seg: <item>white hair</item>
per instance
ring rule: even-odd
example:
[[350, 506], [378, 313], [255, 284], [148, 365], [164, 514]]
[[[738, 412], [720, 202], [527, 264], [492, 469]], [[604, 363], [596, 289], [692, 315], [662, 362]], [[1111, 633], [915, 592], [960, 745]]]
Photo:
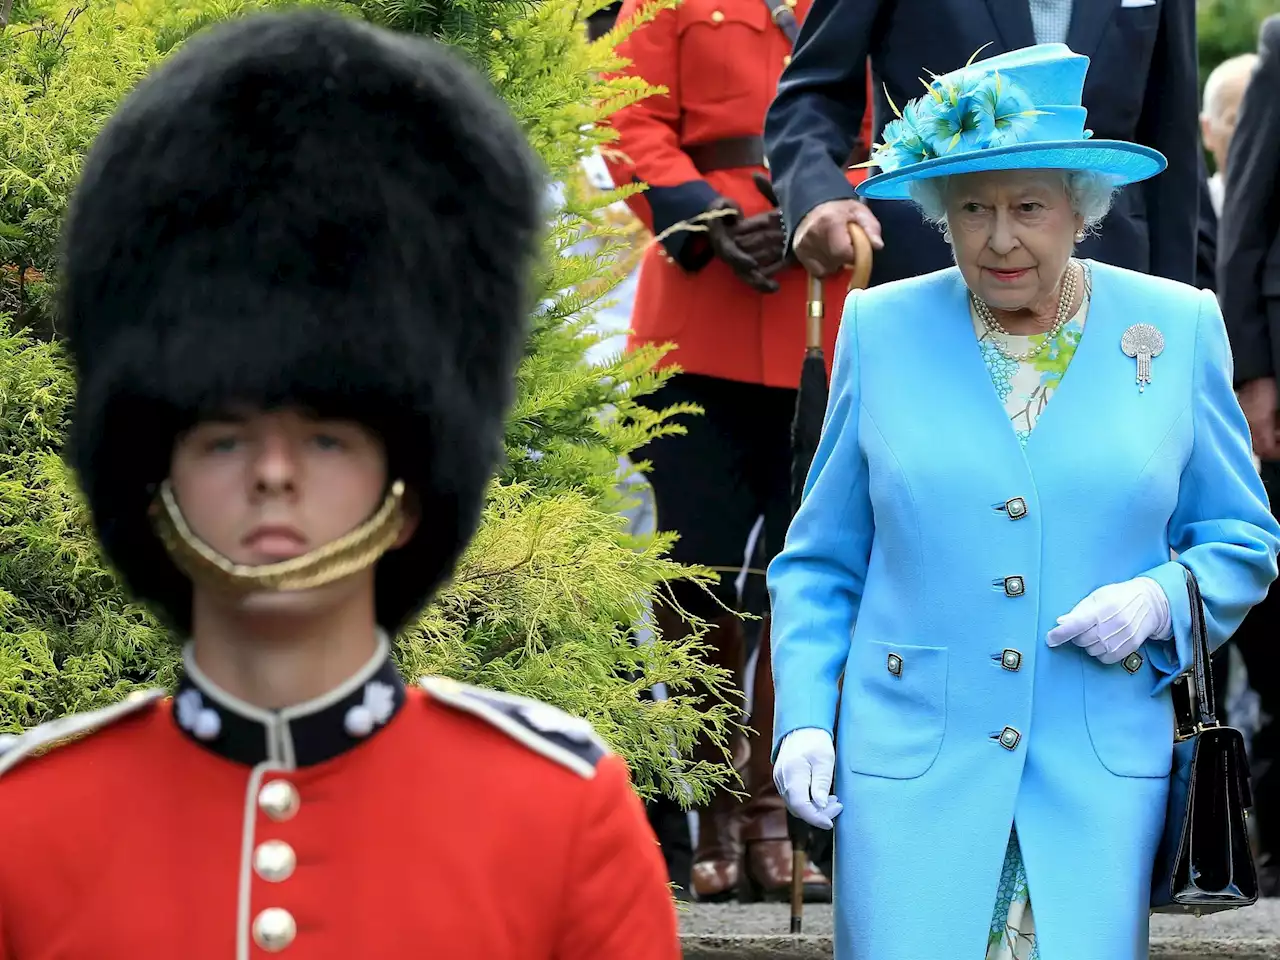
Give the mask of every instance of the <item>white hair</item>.
[[[1055, 172], [1061, 176], [1063, 189], [1074, 212], [1083, 219], [1086, 232], [1091, 231], [1098, 226], [1108, 213], [1118, 189], [1110, 177], [1094, 171], [1063, 170]], [[911, 197], [926, 220], [945, 230], [947, 225], [947, 191], [951, 177], [944, 176], [911, 181], [908, 186]]]
[[1205, 83], [1202, 102], [1202, 116], [1219, 123], [1230, 108], [1238, 105], [1258, 60], [1258, 55], [1254, 53], [1246, 53], [1228, 59], [1219, 64], [1210, 74]]

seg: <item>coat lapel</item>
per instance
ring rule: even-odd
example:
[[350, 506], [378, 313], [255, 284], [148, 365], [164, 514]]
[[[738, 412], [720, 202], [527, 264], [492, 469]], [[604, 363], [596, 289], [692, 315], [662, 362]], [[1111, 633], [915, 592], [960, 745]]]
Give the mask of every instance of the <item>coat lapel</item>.
[[1121, 0], [1074, 0], [1072, 16], [1067, 39], [1067, 44], [1073, 52], [1092, 57], [1100, 42], [1103, 34], [1115, 13], [1119, 9]]
[[947, 292], [944, 305], [933, 317], [934, 329], [930, 338], [939, 348], [930, 352], [937, 362], [927, 375], [928, 381], [938, 385], [941, 404], [946, 409], [945, 428], [960, 436], [968, 436], [981, 448], [1024, 469], [1026, 464], [1021, 445], [995, 388], [977, 342], [969, 310], [969, 292], [959, 271], [955, 269], [951, 288]]
[[931, 339], [940, 345], [938, 366], [929, 373], [934, 383], [950, 382], [951, 388], [945, 391], [947, 408], [957, 419], [956, 430], [973, 432], [980, 423], [986, 448], [1034, 471], [1063, 439], [1059, 434], [1073, 430], [1072, 424], [1091, 423], [1095, 417], [1106, 417], [1106, 408], [1092, 408], [1097, 393], [1089, 388], [1092, 381], [1112, 376], [1118, 354], [1124, 311], [1111, 301], [1113, 291], [1103, 268], [1090, 261], [1093, 277], [1092, 297], [1082, 339], [1058, 387], [1041, 413], [1025, 446], [1019, 441], [1005, 406], [998, 395], [975, 338], [969, 311], [968, 290], [957, 270], [953, 288], [948, 292], [945, 308], [938, 311]]
[[[1034, 45], [1035, 39], [1028, 0], [986, 0], [987, 7], [997, 33], [1002, 41], [1005, 50], [1014, 50]], [[995, 50], [986, 52], [986, 56], [991, 56], [1002, 51]], [[1088, 0], [1075, 0], [1077, 7]]]
[[1089, 264], [1092, 274], [1092, 291], [1089, 308], [1080, 342], [1058, 386], [1041, 412], [1024, 450], [1034, 469], [1039, 450], [1061, 442], [1058, 433], [1076, 425], [1093, 423], [1107, 415], [1106, 406], [1095, 406], [1099, 398], [1109, 396], [1109, 391], [1096, 391], [1097, 384], [1111, 379], [1109, 370], [1103, 370], [1115, 364], [1119, 349], [1121, 331], [1116, 327], [1116, 319], [1125, 315], [1111, 300], [1112, 290], [1103, 271], [1090, 260]]

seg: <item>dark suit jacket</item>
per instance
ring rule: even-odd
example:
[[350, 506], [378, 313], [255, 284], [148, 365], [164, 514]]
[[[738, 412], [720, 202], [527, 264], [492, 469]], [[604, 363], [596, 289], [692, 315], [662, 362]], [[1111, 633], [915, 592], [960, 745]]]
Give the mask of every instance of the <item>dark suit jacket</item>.
[[[1027, 0], [815, 0], [765, 122], [766, 150], [789, 230], [820, 202], [854, 195], [839, 168], [851, 149], [864, 111], [865, 89], [862, 65], [870, 54], [876, 81], [874, 112], [877, 133], [893, 115], [883, 89], [900, 105], [924, 92], [919, 77], [961, 68], [984, 43], [983, 58], [1036, 43]], [[1081, 244], [1081, 255], [1191, 283], [1195, 273], [1198, 201], [1198, 87], [1194, 0], [1159, 0], [1147, 6], [1122, 7], [1122, 0], [1076, 0], [1067, 45], [1092, 59], [1083, 96], [1094, 137], [1138, 142], [1159, 149], [1169, 160], [1169, 170], [1152, 180], [1124, 190], [1098, 236]], [[886, 249], [876, 255], [873, 284], [950, 266], [951, 252], [936, 229], [923, 223], [912, 203], [889, 201], [870, 204], [883, 225]]]
[[1217, 290], [1217, 281], [1216, 277], [1218, 222], [1209, 190], [1207, 166], [1202, 151], [1200, 161], [1199, 208], [1196, 267], [1194, 284], [1200, 289]]
[[1280, 15], [1265, 20], [1261, 32], [1259, 63], [1244, 96], [1230, 150], [1219, 238], [1218, 271], [1218, 293], [1232, 346], [1237, 384], [1261, 377], [1276, 377], [1280, 362], [1280, 126]]

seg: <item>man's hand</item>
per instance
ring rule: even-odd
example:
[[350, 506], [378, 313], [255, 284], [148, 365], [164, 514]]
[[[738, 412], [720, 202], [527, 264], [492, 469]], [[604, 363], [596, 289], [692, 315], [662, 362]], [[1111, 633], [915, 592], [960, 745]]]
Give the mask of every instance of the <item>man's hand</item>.
[[1275, 378], [1259, 378], [1245, 383], [1238, 392], [1239, 402], [1249, 424], [1254, 451], [1262, 461], [1280, 460], [1280, 439], [1277, 435], [1277, 384]]
[[820, 204], [807, 214], [796, 229], [793, 244], [796, 256], [804, 267], [815, 277], [828, 277], [855, 262], [855, 252], [848, 230], [848, 223], [852, 221], [862, 227], [875, 250], [883, 249], [884, 245], [879, 222], [866, 205], [856, 199], [831, 200]]
[[[708, 207], [708, 211], [730, 211], [725, 215], [709, 219], [707, 223], [709, 241], [714, 254], [728, 265], [741, 280], [762, 293], [776, 293], [780, 286], [770, 276], [782, 267], [780, 236], [776, 243], [773, 263], [765, 253], [772, 232], [780, 235], [780, 224], [771, 231], [769, 225], [771, 219], [777, 219], [777, 212], [773, 211], [752, 217], [743, 217], [741, 209], [732, 199], [720, 197]], [[758, 252], [768, 265], [763, 268], [757, 259]]]
[[768, 279], [788, 264], [784, 252], [784, 233], [780, 211], [776, 209], [741, 219], [734, 233], [733, 239], [742, 250], [752, 257], [759, 271]]

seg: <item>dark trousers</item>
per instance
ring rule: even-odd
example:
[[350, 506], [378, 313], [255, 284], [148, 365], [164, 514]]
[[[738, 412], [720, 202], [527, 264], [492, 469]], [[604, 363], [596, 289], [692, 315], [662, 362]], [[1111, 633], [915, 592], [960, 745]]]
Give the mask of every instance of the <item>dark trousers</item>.
[[[680, 403], [697, 404], [705, 413], [678, 418], [688, 432], [655, 439], [637, 453], [652, 463], [649, 479], [654, 493], [658, 529], [680, 534], [671, 554], [679, 562], [710, 567], [722, 576], [716, 594], [721, 603], [736, 609], [740, 601], [734, 581], [741, 572], [751, 532], [762, 515], [765, 522], [748, 573], [747, 593], [753, 613], [763, 595], [765, 567], [782, 546], [789, 522], [790, 434], [797, 391], [689, 374], [678, 374], [655, 394], [641, 401], [656, 411]], [[699, 590], [686, 588], [677, 598], [693, 614], [709, 619], [723, 612]]]
[[[790, 427], [795, 405], [795, 391], [680, 373], [654, 394], [641, 400], [652, 409], [661, 410], [677, 404], [696, 404], [704, 413], [678, 417], [687, 432], [653, 440], [636, 454], [652, 463], [648, 477], [654, 496], [657, 529], [680, 534], [671, 554], [679, 562], [712, 568], [721, 577], [711, 596], [693, 584], [673, 584], [676, 602], [691, 614], [713, 622], [726, 614], [722, 606], [761, 615], [768, 611], [764, 572], [770, 559], [781, 549], [789, 521]], [[672, 881], [687, 891], [693, 854], [684, 813], [673, 802], [662, 800], [648, 804], [649, 817], [662, 846]], [[751, 647], [759, 643], [760, 622], [748, 622], [742, 632]], [[750, 562], [745, 558], [753, 530], [761, 517], [765, 519]], [[712, 630], [707, 639], [715, 645], [725, 637], [725, 630]], [[738, 649], [738, 674], [751, 651]], [[748, 572], [740, 594], [736, 583], [745, 566]], [[699, 822], [705, 833], [712, 821], [700, 815]]]
[[[1234, 638], [1247, 667], [1250, 685], [1259, 694], [1263, 725], [1253, 740], [1253, 786], [1260, 850], [1270, 862], [1271, 871], [1280, 866], [1280, 721], [1280, 641], [1280, 587], [1273, 585], [1266, 598], [1249, 613]], [[1280, 517], [1280, 462], [1264, 462], [1260, 474], [1269, 493], [1272, 512]]]

